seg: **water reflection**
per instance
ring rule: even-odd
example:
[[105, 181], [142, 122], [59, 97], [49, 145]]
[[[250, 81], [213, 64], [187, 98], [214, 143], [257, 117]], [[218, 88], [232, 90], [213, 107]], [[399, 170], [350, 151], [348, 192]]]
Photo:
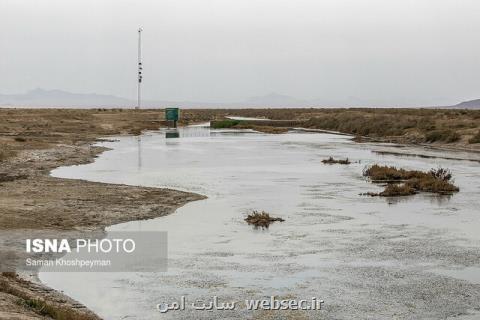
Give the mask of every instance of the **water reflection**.
[[180, 136], [180, 135], [178, 131], [179, 130], [170, 130], [165, 132], [165, 137], [166, 139], [173, 138], [179, 138]]
[[137, 167], [140, 172], [142, 165], [142, 140], [141, 136], [138, 136], [137, 139]]
[[193, 126], [191, 127], [180, 128], [174, 129], [166, 129], [165, 132], [165, 138], [169, 139], [172, 138], [180, 138], [201, 137], [209, 137], [210, 135], [210, 128], [208, 127]]
[[415, 197], [420, 197], [427, 200], [432, 204], [439, 206], [445, 205], [446, 204], [450, 201], [453, 195], [451, 194], [444, 194], [440, 195], [436, 194], [421, 193], [413, 195], [394, 197], [387, 197], [385, 198], [386, 202], [390, 205], [395, 205], [403, 203], [412, 201]]

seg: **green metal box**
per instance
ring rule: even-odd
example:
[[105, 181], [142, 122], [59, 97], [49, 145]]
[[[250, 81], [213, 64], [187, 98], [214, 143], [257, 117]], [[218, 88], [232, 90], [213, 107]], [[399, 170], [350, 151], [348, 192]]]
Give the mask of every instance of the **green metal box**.
[[179, 108], [165, 108], [165, 119], [168, 121], [178, 121], [179, 119]]

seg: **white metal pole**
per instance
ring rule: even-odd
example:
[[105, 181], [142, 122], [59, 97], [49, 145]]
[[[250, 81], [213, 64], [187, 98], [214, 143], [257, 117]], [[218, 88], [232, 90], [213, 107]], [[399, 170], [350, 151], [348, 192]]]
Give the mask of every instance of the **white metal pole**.
[[138, 30], [138, 79], [137, 98], [137, 105], [136, 109], [140, 109], [141, 105], [141, 91], [142, 75], [143, 65], [142, 67], [141, 48], [141, 33], [144, 29], [140, 28]]

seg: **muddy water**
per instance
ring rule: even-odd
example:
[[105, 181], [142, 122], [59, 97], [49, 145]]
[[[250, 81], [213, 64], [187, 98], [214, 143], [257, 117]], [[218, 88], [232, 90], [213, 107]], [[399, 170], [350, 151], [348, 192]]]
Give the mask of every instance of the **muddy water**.
[[[280, 135], [255, 134], [251, 132], [217, 131], [197, 127], [180, 130], [179, 137], [170, 139], [172, 132], [150, 133], [141, 137], [120, 137], [118, 141], [103, 144], [114, 149], [106, 152], [93, 164], [60, 168], [53, 172], [54, 176], [86, 179], [95, 181], [180, 189], [207, 195], [209, 199], [188, 204], [169, 216], [147, 221], [133, 222], [112, 226], [107, 230], [168, 230], [169, 252], [169, 271], [160, 273], [40, 273], [41, 280], [53, 288], [63, 291], [107, 319], [197, 319], [280, 318], [391, 319], [436, 319], [451, 316], [475, 317], [480, 304], [480, 287], [478, 275], [480, 271], [480, 165], [476, 162], [441, 159], [462, 156], [458, 153], [428, 152], [441, 158], [402, 157], [396, 153], [425, 153], [421, 149], [352, 143], [346, 136], [296, 132]], [[363, 197], [358, 193], [379, 191], [380, 187], [367, 182], [362, 176], [363, 167], [378, 163], [425, 170], [439, 166], [450, 167], [461, 192], [450, 197], [440, 197], [428, 194], [392, 199]], [[279, 314], [262, 311], [246, 311], [241, 301], [272, 296], [296, 299], [316, 297], [325, 301], [322, 311], [292, 311]], [[157, 303], [178, 301], [183, 294], [188, 301], [201, 300], [208, 302], [214, 294], [224, 301], [239, 301], [239, 306], [233, 311], [195, 311], [190, 308], [161, 314], [155, 309]], [[286, 220], [282, 223], [275, 223], [267, 230], [255, 230], [242, 220], [253, 209], [267, 211]], [[352, 165], [323, 165], [320, 160], [330, 156], [351, 159]]]

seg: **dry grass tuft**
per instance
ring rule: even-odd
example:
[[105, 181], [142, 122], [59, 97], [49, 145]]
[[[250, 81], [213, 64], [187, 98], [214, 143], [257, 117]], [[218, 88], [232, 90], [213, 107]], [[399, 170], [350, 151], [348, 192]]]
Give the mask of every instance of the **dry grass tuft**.
[[132, 128], [128, 131], [129, 133], [130, 134], [137, 136], [142, 134], [142, 129], [138, 128]]
[[57, 320], [91, 320], [92, 316], [74, 312], [70, 309], [65, 308], [46, 301], [42, 299], [32, 298], [34, 299], [19, 299], [17, 303], [31, 309], [40, 315]]
[[276, 221], [282, 222], [285, 221], [284, 219], [271, 217], [269, 214], [264, 211], [260, 212], [255, 210], [245, 218], [245, 221], [249, 224], [253, 225], [256, 227], [268, 228], [270, 224]]
[[392, 182], [406, 180], [419, 177], [423, 177], [428, 174], [421, 171], [413, 170], [397, 169], [396, 167], [382, 166], [376, 164], [364, 169], [363, 175], [370, 178], [374, 182]]
[[7, 160], [10, 158], [15, 157], [17, 153], [16, 151], [11, 149], [7, 146], [5, 145], [1, 145], [0, 148], [0, 162], [2, 162]]
[[417, 178], [409, 180], [404, 184], [416, 190], [424, 192], [428, 192], [442, 194], [451, 194], [459, 191], [459, 188], [448, 181], [437, 179], [433, 177], [421, 179]]
[[322, 163], [327, 164], [340, 164], [347, 165], [351, 163], [347, 157], [345, 160], [339, 159], [335, 159], [332, 157], [330, 157], [327, 159], [322, 160]]
[[213, 123], [211, 125], [212, 128], [217, 129], [231, 128], [236, 126], [241, 123], [240, 122], [239, 120], [227, 119], [223, 119], [225, 120], [217, 121], [216, 121]]
[[381, 196], [403, 196], [412, 195], [419, 192], [427, 192], [441, 194], [451, 194], [459, 191], [459, 188], [452, 183], [452, 174], [450, 170], [444, 168], [432, 169], [428, 172], [424, 172], [416, 170], [408, 170], [385, 166], [374, 165], [365, 169], [363, 175], [370, 178], [372, 182], [388, 183], [384, 191], [377, 194], [371, 193], [365, 194], [372, 196], [376, 195]]
[[63, 320], [99, 320], [100, 318], [88, 311], [81, 308], [77, 309], [73, 308], [69, 304], [65, 304], [64, 301], [59, 301], [58, 297], [52, 298], [41, 296], [42, 292], [30, 290], [24, 286], [27, 282], [17, 277], [15, 273], [3, 273], [0, 277], [0, 291], [18, 297], [17, 304], [21, 305], [48, 319]]
[[469, 139], [469, 143], [472, 144], [480, 143], [480, 131], [478, 131], [478, 133], [476, 135]]
[[388, 197], [397, 196], [407, 196], [412, 195], [417, 193], [415, 189], [412, 187], [405, 184], [388, 184], [385, 189], [385, 190], [378, 194], [380, 196]]
[[452, 143], [460, 140], [461, 136], [456, 131], [447, 129], [448, 130], [435, 130], [427, 133], [425, 137], [426, 141], [431, 143], [434, 142], [439, 142]]

